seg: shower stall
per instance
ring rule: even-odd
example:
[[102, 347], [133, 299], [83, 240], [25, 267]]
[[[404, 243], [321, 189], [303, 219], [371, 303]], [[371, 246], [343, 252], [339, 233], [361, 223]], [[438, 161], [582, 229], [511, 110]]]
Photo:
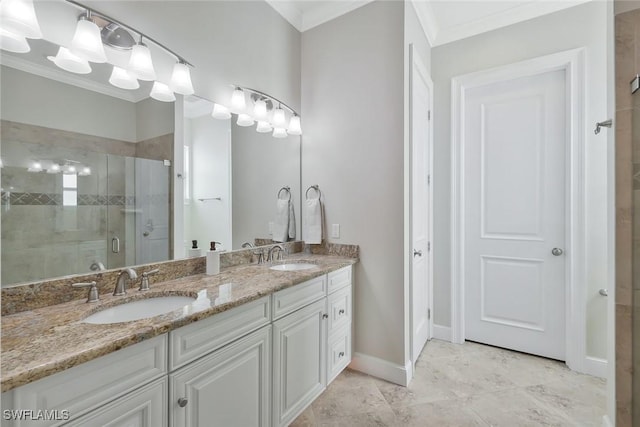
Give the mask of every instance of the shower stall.
[[170, 178], [169, 167], [162, 161], [108, 154], [81, 149], [58, 146], [47, 141], [29, 142], [8, 140], [2, 142], [1, 197], [1, 277], [3, 286], [24, 282], [169, 259], [170, 214], [169, 199]]

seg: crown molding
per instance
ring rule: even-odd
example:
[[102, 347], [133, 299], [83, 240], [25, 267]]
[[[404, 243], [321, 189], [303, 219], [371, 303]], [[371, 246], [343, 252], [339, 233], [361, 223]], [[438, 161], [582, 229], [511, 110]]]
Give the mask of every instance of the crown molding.
[[266, 2], [300, 32], [306, 31], [352, 11], [373, 1], [374, 0], [351, 0], [329, 1], [318, 3], [312, 8], [304, 12], [295, 6], [295, 2], [278, 0], [266, 0]]
[[412, 0], [410, 1], [415, 11], [424, 33], [428, 41], [430, 46], [434, 46], [435, 39], [439, 31], [439, 28], [432, 8], [430, 2], [417, 0]]
[[49, 68], [39, 65], [16, 56], [4, 54], [0, 56], [0, 65], [6, 66], [12, 68], [63, 83], [116, 98], [129, 102], [135, 103], [147, 98], [146, 96], [136, 95], [132, 92], [112, 86], [109, 84], [104, 84], [84, 78], [79, 76], [53, 67]]

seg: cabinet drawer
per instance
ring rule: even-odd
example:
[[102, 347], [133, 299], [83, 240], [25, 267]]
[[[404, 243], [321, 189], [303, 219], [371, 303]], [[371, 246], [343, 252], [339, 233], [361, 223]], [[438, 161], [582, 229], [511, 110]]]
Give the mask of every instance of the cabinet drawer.
[[352, 284], [352, 266], [348, 266], [333, 272], [328, 273], [328, 293], [334, 292], [342, 288]]
[[67, 427], [86, 427], [90, 426], [111, 427], [128, 427], [132, 426], [147, 427], [167, 427], [168, 421], [166, 416], [168, 400], [168, 377], [164, 377], [149, 384], [89, 413], [83, 417], [64, 426]]
[[273, 321], [301, 308], [325, 296], [327, 291], [327, 276], [323, 275], [305, 282], [277, 292], [273, 294]]
[[270, 319], [270, 297], [266, 296], [259, 299], [183, 327], [170, 332], [170, 347], [169, 366], [172, 371], [251, 332], [269, 323]]
[[351, 286], [342, 289], [329, 295], [328, 300], [329, 319], [328, 330], [330, 334], [337, 329], [351, 322], [352, 315], [351, 310], [352, 307]]
[[327, 385], [336, 378], [341, 371], [348, 366], [351, 360], [351, 324], [347, 324], [329, 336], [327, 360]]
[[[71, 418], [75, 419], [91, 410], [108, 402], [141, 385], [167, 373], [167, 334], [154, 338], [109, 354], [64, 371], [20, 387], [14, 390], [14, 409], [31, 410], [49, 410], [68, 411]], [[13, 423], [15, 427], [36, 426], [56, 426], [62, 424], [62, 420], [18, 420]]]

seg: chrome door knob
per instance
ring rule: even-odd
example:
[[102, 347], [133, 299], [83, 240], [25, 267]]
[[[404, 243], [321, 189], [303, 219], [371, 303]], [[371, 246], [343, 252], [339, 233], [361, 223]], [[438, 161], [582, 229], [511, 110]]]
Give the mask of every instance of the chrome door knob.
[[179, 407], [183, 407], [182, 408], [186, 406], [188, 402], [188, 399], [183, 397], [182, 397], [178, 399], [178, 403]]
[[559, 256], [563, 254], [563, 250], [559, 248], [553, 248], [551, 252], [553, 256]]

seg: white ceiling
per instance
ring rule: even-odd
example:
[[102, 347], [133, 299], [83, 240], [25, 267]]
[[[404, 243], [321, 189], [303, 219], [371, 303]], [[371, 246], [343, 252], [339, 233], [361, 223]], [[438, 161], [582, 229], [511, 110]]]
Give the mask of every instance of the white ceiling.
[[[458, 40], [571, 7], [591, 0], [422, 0], [411, 0], [431, 45], [436, 46]], [[354, 1], [350, 0], [266, 0], [271, 6], [300, 31], [302, 32], [349, 12], [370, 2], [371, 0]]]

